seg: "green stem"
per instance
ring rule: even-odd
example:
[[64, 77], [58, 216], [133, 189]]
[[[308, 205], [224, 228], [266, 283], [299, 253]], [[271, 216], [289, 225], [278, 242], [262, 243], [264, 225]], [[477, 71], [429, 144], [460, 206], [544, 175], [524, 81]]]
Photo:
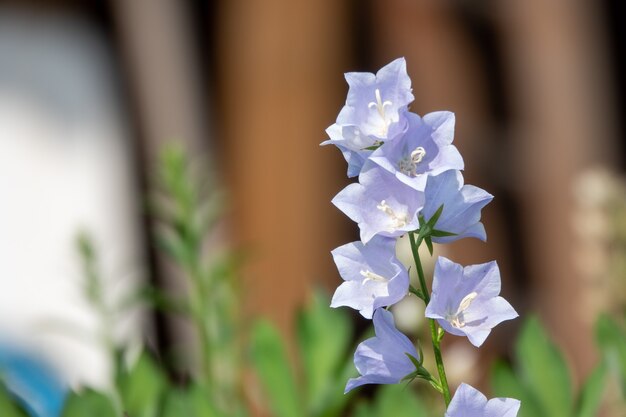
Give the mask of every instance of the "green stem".
[[200, 259], [198, 255], [199, 249], [194, 247], [192, 249], [194, 256], [187, 266], [187, 272], [191, 288], [189, 292], [192, 320], [195, 325], [200, 345], [200, 357], [202, 374], [199, 378], [209, 387], [214, 385], [214, 380], [213, 369], [211, 361], [213, 356], [213, 348], [207, 322], [208, 317], [207, 312], [207, 307], [204, 299], [207, 293], [204, 283], [204, 278], [201, 269]]
[[451, 401], [451, 397], [442, 357], [439, 338], [437, 336], [437, 327], [434, 319], [429, 319], [429, 323], [431, 331], [431, 336], [433, 343], [433, 349], [438, 372], [440, 379], [440, 385], [442, 389], [442, 392], [446, 406], [447, 407]]
[[[447, 407], [451, 400], [450, 390], [448, 384], [442, 357], [440, 343], [440, 339], [438, 336], [437, 326], [434, 319], [429, 319], [429, 323], [434, 354], [440, 381], [440, 385], [446, 406]], [[414, 232], [409, 232], [409, 238], [413, 256], [416, 266], [421, 289], [426, 306], [430, 301], [430, 297], [426, 283], [425, 276], [419, 254], [419, 247], [421, 243], [421, 240], [417, 241]]]

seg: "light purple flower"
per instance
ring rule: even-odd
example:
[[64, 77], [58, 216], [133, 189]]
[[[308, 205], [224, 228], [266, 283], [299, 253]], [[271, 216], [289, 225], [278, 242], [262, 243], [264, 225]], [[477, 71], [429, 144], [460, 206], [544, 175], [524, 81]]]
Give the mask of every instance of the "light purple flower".
[[520, 408], [521, 404], [519, 400], [508, 398], [496, 398], [489, 400], [481, 393], [470, 385], [463, 383], [458, 388], [448, 407], [445, 417], [516, 417]]
[[338, 287], [331, 302], [331, 307], [347, 306], [356, 309], [366, 318], [371, 319], [374, 310], [378, 308], [392, 305], [400, 301], [407, 294], [409, 286], [409, 273], [395, 255], [396, 239], [375, 236], [366, 246], [360, 242], [355, 242], [344, 245], [332, 251], [333, 256], [341, 277], [346, 281]]
[[486, 241], [486, 233], [483, 225], [480, 221], [481, 211], [494, 197], [480, 188], [470, 185], [463, 185], [463, 175], [458, 171], [450, 170], [436, 176], [428, 177], [425, 192], [425, 205], [421, 213], [426, 221], [430, 220], [440, 206], [444, 206], [441, 216], [435, 225], [435, 229], [456, 234], [455, 236], [433, 237], [432, 240], [437, 243], [446, 243], [466, 237], [473, 237]]
[[503, 321], [513, 319], [519, 315], [505, 299], [499, 296], [501, 286], [500, 273], [495, 260], [488, 263], [463, 267], [443, 257], [439, 257], [435, 266], [431, 299], [425, 311], [425, 316], [437, 320], [440, 326], [449, 333], [460, 336], [466, 336], [473, 345], [480, 347], [489, 334], [492, 328]]
[[362, 135], [357, 126], [344, 126], [337, 124], [333, 124], [325, 131], [331, 139], [321, 143], [322, 146], [332, 144], [338, 147], [348, 163], [348, 177], [354, 177], [359, 175], [366, 160], [373, 151], [367, 148], [376, 145], [376, 140]]
[[414, 100], [411, 90], [411, 82], [406, 70], [406, 63], [404, 58], [400, 58], [393, 61], [379, 70], [376, 75], [365, 72], [353, 72], [345, 74], [345, 78], [349, 85], [349, 89], [347, 97], [346, 104], [337, 117], [337, 124], [357, 126], [362, 134], [383, 142], [393, 138], [405, 130], [406, 122], [404, 114], [407, 110], [408, 104]]
[[365, 244], [376, 235], [391, 237], [397, 237], [408, 231], [416, 230], [419, 226], [418, 214], [424, 203], [424, 193], [413, 189], [397, 180], [394, 176], [372, 163], [368, 163], [359, 177], [360, 183], [350, 184], [336, 195], [331, 202], [359, 225], [361, 239]]
[[415, 366], [406, 354], [410, 355], [419, 360], [419, 355], [410, 340], [403, 334], [396, 329], [392, 313], [381, 308], [374, 311], [373, 320], [376, 336], [359, 344], [354, 356], [354, 363], [361, 377], [349, 379], [345, 389], [346, 393], [356, 387], [366, 384], [391, 384], [400, 382], [403, 378], [416, 370]]
[[385, 144], [372, 153], [370, 159], [394, 175], [401, 181], [418, 190], [425, 190], [427, 175], [436, 175], [451, 169], [460, 170], [464, 168], [464, 162], [456, 147], [452, 144], [454, 133], [455, 117], [453, 113], [445, 111], [428, 113], [422, 118], [414, 113], [407, 113], [408, 129], [402, 136]]

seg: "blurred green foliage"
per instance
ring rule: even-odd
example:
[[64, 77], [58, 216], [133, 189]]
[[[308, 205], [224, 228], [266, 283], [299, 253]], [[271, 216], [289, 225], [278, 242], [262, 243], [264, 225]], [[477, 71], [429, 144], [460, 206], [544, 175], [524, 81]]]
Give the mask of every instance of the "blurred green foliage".
[[[372, 390], [359, 389], [344, 395], [347, 379], [357, 374], [351, 359], [355, 348], [352, 322], [344, 310], [331, 310], [326, 296], [316, 293], [308, 306], [297, 317], [295, 352], [291, 355], [277, 327], [265, 319], [253, 323], [248, 336], [240, 317], [238, 274], [241, 256], [231, 250], [207, 246], [220, 219], [223, 199], [211, 184], [201, 183], [204, 176], [195, 172], [181, 148], [169, 147], [163, 152], [156, 177], [157, 191], [149, 201], [155, 224], [155, 244], [171, 261], [188, 290], [176, 296], [149, 284], [120, 304], [111, 306], [104, 302], [106, 289], [98, 268], [98, 255], [89, 236], [83, 233], [78, 238], [78, 248], [83, 260], [85, 297], [101, 317], [100, 341], [107, 349], [116, 368], [111, 390], [98, 392], [88, 388], [69, 394], [63, 417], [245, 417], [253, 413], [248, 408], [257, 389], [262, 393], [263, 405], [276, 417], [431, 417], [433, 413], [415, 393], [410, 384], [377, 387]], [[618, 380], [622, 395], [626, 398], [626, 326], [605, 315], [597, 321], [596, 332], [602, 359], [576, 392], [563, 354], [551, 341], [537, 318], [527, 319], [516, 343], [514, 367], [500, 360], [492, 366], [491, 380], [494, 395], [521, 399], [520, 417], [591, 417], [596, 415], [606, 397], [605, 390], [610, 377]], [[125, 359], [127, 347], [116, 345], [111, 335], [112, 326], [121, 311], [147, 301], [152, 308], [185, 318], [194, 326], [198, 346], [188, 350], [199, 352], [196, 360], [182, 361], [189, 376], [185, 383], [173, 381], [167, 370], [171, 365], [144, 351], [129, 365]], [[0, 417], [23, 417], [27, 414], [0, 384]], [[260, 386], [255, 388], [244, 385], [243, 374], [253, 367]], [[363, 392], [375, 394], [367, 398], [358, 395]]]
[[359, 390], [344, 394], [344, 389], [348, 379], [356, 374], [352, 359], [354, 350], [352, 326], [349, 318], [344, 310], [330, 310], [328, 298], [320, 293], [316, 293], [307, 309], [301, 311], [297, 319], [298, 356], [301, 360], [291, 367], [285, 344], [281, 339], [278, 329], [268, 321], [260, 321], [254, 326], [251, 344], [251, 360], [261, 383], [261, 388], [274, 417], [335, 417], [347, 415], [354, 417], [416, 417], [427, 416], [421, 403], [409, 385], [379, 386], [373, 401], [367, 401], [357, 398]]
[[[603, 359], [584, 382], [578, 392], [574, 392], [572, 379], [563, 355], [556, 345], [552, 342], [536, 317], [526, 319], [515, 346], [515, 368], [501, 361], [496, 362], [492, 367], [491, 382], [495, 396], [516, 398], [522, 401], [519, 417], [591, 417], [596, 415], [600, 406], [606, 382], [607, 367]], [[600, 343], [602, 349], [607, 345]]]

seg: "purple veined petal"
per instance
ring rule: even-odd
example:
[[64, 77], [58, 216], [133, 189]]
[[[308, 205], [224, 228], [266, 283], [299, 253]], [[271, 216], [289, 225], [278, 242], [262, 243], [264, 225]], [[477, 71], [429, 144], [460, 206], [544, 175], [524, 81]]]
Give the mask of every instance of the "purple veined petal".
[[459, 386], [450, 403], [446, 412], [445, 417], [516, 417], [520, 407], [520, 401], [509, 398], [496, 398], [489, 400], [481, 393], [470, 385], [464, 383]]
[[392, 313], [384, 309], [378, 309], [374, 312], [373, 320], [376, 336], [363, 342], [358, 346], [354, 356], [354, 364], [361, 376], [357, 378], [352, 378], [347, 382], [345, 393], [356, 387], [365, 384], [377, 384], [398, 383], [407, 375], [415, 371], [415, 366], [405, 354], [408, 354], [419, 360], [419, 356], [415, 348], [408, 338], [397, 330], [394, 323]]
[[338, 287], [331, 301], [331, 307], [347, 306], [356, 309], [366, 318], [371, 319], [375, 309], [392, 305], [404, 298], [408, 292], [409, 282], [408, 272], [395, 255], [395, 239], [376, 236], [366, 245], [361, 242], [355, 242], [344, 245], [332, 251], [333, 257], [342, 278], [345, 282]]
[[387, 237], [397, 237], [409, 231], [416, 230], [419, 226], [418, 215], [424, 203], [424, 193], [415, 190], [401, 183], [394, 177], [374, 164], [366, 164], [359, 177], [360, 183], [349, 185], [336, 195], [332, 202], [336, 206], [354, 221], [358, 223], [361, 233], [361, 240], [365, 243], [369, 242], [376, 234]]
[[443, 204], [444, 209], [435, 226], [437, 230], [453, 233], [457, 235], [444, 237], [433, 237], [433, 241], [437, 243], [448, 243], [466, 237], [473, 237], [486, 241], [485, 229], [480, 221], [482, 209], [492, 200], [493, 196], [480, 188], [469, 185], [463, 185], [463, 177], [459, 171], [450, 170], [436, 176], [428, 177], [425, 193], [425, 203], [422, 213], [427, 222]]
[[435, 266], [431, 299], [425, 311], [426, 317], [436, 319], [441, 327], [447, 332], [459, 336], [467, 336], [469, 341], [477, 347], [481, 346], [490, 333], [492, 328], [503, 321], [515, 318], [518, 314], [509, 303], [499, 296], [500, 288], [500, 274], [496, 263], [492, 262], [463, 268], [443, 257], [439, 257]]
[[406, 71], [406, 63], [404, 58], [399, 58], [379, 70], [377, 74], [356, 72], [346, 73], [345, 78], [349, 86], [346, 104], [337, 117], [337, 123], [341, 125], [351, 125], [358, 126], [361, 132], [367, 136], [382, 141], [388, 140], [396, 136], [406, 128], [406, 122], [404, 115], [408, 105], [414, 98], [411, 92], [411, 82]]
[[428, 176], [437, 175], [448, 170], [459, 170], [464, 168], [464, 162], [456, 147], [451, 144], [454, 128], [454, 114], [449, 112], [437, 112], [429, 114], [422, 118], [412, 112], [406, 115], [408, 123], [407, 130], [397, 138], [385, 144], [373, 152], [370, 159], [390, 173], [396, 176], [399, 180], [417, 190], [423, 191], [426, 186]]

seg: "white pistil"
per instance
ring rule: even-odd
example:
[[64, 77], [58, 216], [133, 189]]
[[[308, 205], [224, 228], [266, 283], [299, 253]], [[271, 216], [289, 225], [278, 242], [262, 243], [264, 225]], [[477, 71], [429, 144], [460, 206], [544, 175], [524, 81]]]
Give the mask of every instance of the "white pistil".
[[466, 324], [464, 318], [464, 313], [470, 306], [473, 301], [479, 294], [475, 292], [471, 292], [462, 299], [457, 310], [455, 314], [446, 317], [447, 321], [449, 321], [452, 326], [456, 328], [463, 328]]
[[406, 226], [408, 222], [406, 214], [400, 216], [396, 214], [392, 207], [387, 204], [385, 200], [382, 200], [380, 204], [376, 208], [382, 211], [390, 217], [393, 223], [393, 228], [395, 229], [400, 228]]
[[383, 101], [381, 95], [380, 90], [376, 88], [375, 95], [376, 101], [368, 103], [368, 108], [373, 109], [371, 108], [376, 108], [380, 117], [383, 121], [383, 126], [381, 129], [381, 135], [386, 136], [388, 131], [389, 123], [386, 116], [385, 110], [385, 106], [391, 106], [393, 102], [386, 100], [388, 101]]
[[426, 155], [426, 152], [424, 148], [420, 146], [413, 150], [410, 155], [403, 158], [399, 161], [399, 170], [406, 175], [414, 178], [417, 174], [416, 173], [417, 166], [423, 159]]
[[361, 270], [360, 273], [365, 278], [362, 283], [362, 285], [365, 285], [368, 281], [379, 282], [387, 283], [389, 280], [386, 278], [380, 275], [368, 270]]

